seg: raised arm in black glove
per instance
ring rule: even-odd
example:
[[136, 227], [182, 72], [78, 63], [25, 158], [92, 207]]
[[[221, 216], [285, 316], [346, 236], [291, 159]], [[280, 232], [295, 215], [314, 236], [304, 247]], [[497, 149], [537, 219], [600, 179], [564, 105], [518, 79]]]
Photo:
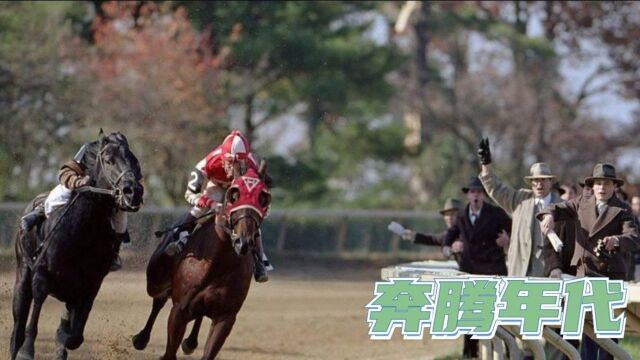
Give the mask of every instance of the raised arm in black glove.
[[488, 137], [484, 139], [482, 139], [479, 145], [478, 152], [478, 156], [481, 164], [483, 165], [487, 165], [491, 164], [491, 155]]

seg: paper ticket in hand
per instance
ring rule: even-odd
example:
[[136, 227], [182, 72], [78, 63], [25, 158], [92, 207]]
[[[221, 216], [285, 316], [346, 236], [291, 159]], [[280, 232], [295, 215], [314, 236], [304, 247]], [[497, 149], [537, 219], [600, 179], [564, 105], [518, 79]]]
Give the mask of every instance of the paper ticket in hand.
[[554, 231], [550, 231], [547, 235], [547, 237], [549, 240], [555, 251], [559, 253], [562, 249], [563, 248], [563, 244], [559, 237], [558, 236]]
[[388, 230], [399, 236], [403, 236], [405, 229], [402, 225], [394, 221], [390, 222], [387, 228], [388, 228]]

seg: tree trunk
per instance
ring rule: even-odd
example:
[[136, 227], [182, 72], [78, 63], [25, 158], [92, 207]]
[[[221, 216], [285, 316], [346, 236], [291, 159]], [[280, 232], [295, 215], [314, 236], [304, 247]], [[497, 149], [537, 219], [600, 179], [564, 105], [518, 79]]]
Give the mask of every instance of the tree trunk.
[[244, 124], [245, 130], [244, 134], [249, 142], [249, 143], [253, 143], [254, 137], [255, 127], [253, 123], [253, 111], [254, 103], [253, 103], [255, 96], [254, 94], [251, 94], [246, 97], [245, 102], [245, 109]]
[[[428, 47], [430, 39], [429, 34], [429, 20], [431, 12], [431, 2], [427, 1], [421, 1], [421, 10], [419, 13], [419, 18], [414, 27], [416, 36], [415, 53], [415, 78], [417, 79], [416, 92], [421, 101], [419, 101], [424, 107], [429, 106], [426, 104], [427, 94], [427, 88], [430, 82], [430, 73], [428, 63]], [[428, 112], [425, 108], [420, 110], [420, 137], [421, 143], [427, 143], [430, 139], [430, 130], [432, 130], [431, 122], [428, 116]]]

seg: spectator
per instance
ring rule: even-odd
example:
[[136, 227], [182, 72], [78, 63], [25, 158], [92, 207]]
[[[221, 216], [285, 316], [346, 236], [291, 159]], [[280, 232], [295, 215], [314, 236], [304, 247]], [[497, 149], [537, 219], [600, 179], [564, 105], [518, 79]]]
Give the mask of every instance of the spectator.
[[530, 189], [521, 189], [517, 190], [503, 183], [493, 172], [491, 165], [491, 155], [488, 139], [481, 140], [478, 153], [482, 167], [481, 173], [479, 177], [488, 193], [501, 208], [512, 215], [513, 225], [507, 259], [507, 267], [509, 276], [533, 276], [540, 277], [544, 276], [543, 250], [544, 238], [535, 219], [535, 213], [552, 203], [556, 203], [561, 201], [560, 197], [550, 191], [555, 177], [546, 163], [536, 163], [531, 166], [530, 175], [524, 177], [525, 182], [529, 184]]
[[[466, 206], [458, 211], [454, 224], [448, 229], [445, 238], [445, 245], [449, 245], [454, 253], [459, 254], [458, 259], [460, 270], [471, 274], [490, 275], [506, 275], [505, 254], [504, 248], [509, 245], [509, 234], [511, 230], [511, 221], [507, 214], [501, 209], [485, 202], [485, 192], [479, 179], [474, 177], [467, 186], [461, 189], [466, 195], [468, 202]], [[478, 340], [472, 340], [469, 335], [465, 335], [463, 354], [464, 358], [478, 358]]]
[[593, 189], [589, 186], [582, 182], [579, 184], [582, 189], [581, 195], [587, 197], [593, 196]]
[[564, 201], [568, 201], [573, 199], [576, 198], [578, 193], [577, 188], [575, 185], [571, 184], [572, 185], [562, 185], [561, 187], [564, 191], [565, 192], [560, 194], [562, 200]]
[[410, 240], [417, 244], [443, 246], [443, 254], [446, 258], [451, 255], [451, 251], [450, 247], [444, 246], [445, 237], [448, 229], [452, 227], [455, 221], [456, 216], [461, 206], [460, 200], [448, 198], [445, 203], [443, 209], [439, 211], [443, 218], [446, 228], [444, 231], [438, 234], [428, 234], [420, 233], [410, 229], [406, 229], [402, 237], [405, 240]]
[[[577, 276], [604, 277], [619, 280], [624, 280], [626, 275], [626, 253], [637, 251], [640, 245], [636, 224], [629, 205], [614, 196], [615, 185], [622, 186], [624, 181], [616, 177], [615, 168], [610, 164], [597, 164], [594, 168], [592, 176], [585, 179], [585, 184], [594, 189], [594, 195], [590, 197], [582, 196], [570, 201], [551, 205], [536, 216], [542, 220], [541, 227], [543, 233], [547, 234], [554, 226], [555, 221], [577, 220], [580, 225], [578, 230], [572, 263], [577, 269]], [[614, 358], [587, 336], [582, 337], [581, 359], [612, 359]]]

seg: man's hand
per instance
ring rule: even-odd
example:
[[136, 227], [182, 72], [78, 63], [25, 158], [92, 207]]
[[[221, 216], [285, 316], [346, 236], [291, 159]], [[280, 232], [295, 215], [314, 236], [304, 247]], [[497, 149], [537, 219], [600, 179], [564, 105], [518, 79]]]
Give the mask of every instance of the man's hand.
[[464, 249], [464, 245], [462, 241], [458, 240], [459, 241], [456, 241], [452, 244], [451, 249], [453, 253], [461, 253]]
[[482, 139], [479, 145], [478, 152], [477, 152], [481, 165], [488, 165], [492, 163], [490, 148], [488, 137], [484, 139]]
[[199, 197], [196, 203], [196, 206], [202, 209], [206, 209], [211, 207], [214, 203], [214, 201], [205, 195]]
[[88, 176], [81, 177], [75, 180], [75, 187], [78, 188], [86, 186], [90, 184], [91, 178], [91, 177], [87, 175]]
[[607, 236], [602, 239], [605, 245], [605, 249], [610, 252], [614, 251], [615, 250], [619, 247], [619, 239], [615, 236]]
[[562, 270], [558, 268], [554, 268], [550, 273], [549, 278], [551, 278], [560, 279], [562, 274]]
[[416, 232], [412, 230], [408, 229], [405, 229], [401, 237], [403, 240], [412, 241], [415, 239]]
[[499, 246], [504, 248], [508, 246], [510, 241], [510, 237], [508, 233], [503, 229], [499, 234], [498, 239], [497, 237], [496, 242]]
[[553, 217], [551, 214], [547, 214], [545, 215], [544, 215], [543, 219], [540, 224], [542, 233], [546, 235], [551, 231], [554, 229], [554, 222]]
[[451, 256], [452, 254], [452, 250], [450, 246], [443, 246], [442, 248], [442, 252], [443, 256], [447, 258]]

